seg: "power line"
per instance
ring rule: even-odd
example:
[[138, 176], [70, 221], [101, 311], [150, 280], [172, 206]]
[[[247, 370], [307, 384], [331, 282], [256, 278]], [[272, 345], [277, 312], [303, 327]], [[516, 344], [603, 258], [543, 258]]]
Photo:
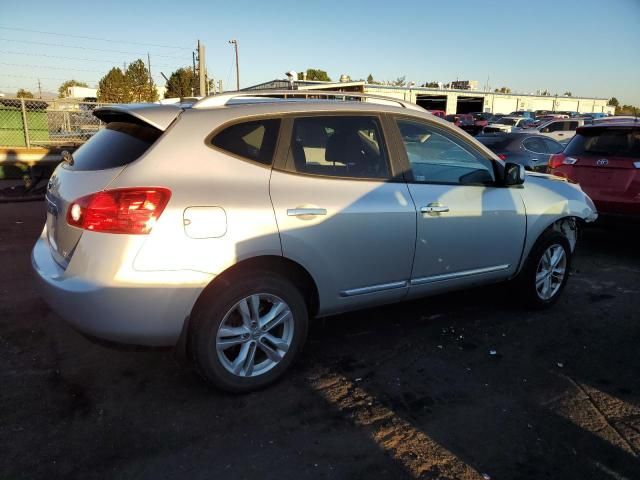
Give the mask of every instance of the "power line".
[[77, 71], [95, 73], [104, 73], [101, 71], [91, 70], [62, 67], [47, 66], [43, 65], [27, 64], [22, 64], [6, 63], [0, 62], [0, 65], [11, 66], [21, 67], [40, 68], [44, 68], [54, 70], [63, 70], [68, 71], [66, 70]]
[[65, 33], [51, 32], [29, 29], [13, 27], [0, 26], [0, 29], [18, 31], [51, 35], [74, 38], [102, 41], [106, 41], [111, 43], [132, 44], [130, 45], [149, 46], [163, 48], [169, 48], [187, 50], [191, 52], [192, 48], [179, 46], [155, 44], [150, 43], [134, 42], [120, 40], [108, 39], [96, 37], [77, 35], [69, 34]]
[[[65, 81], [70, 79], [68, 78], [52, 77], [34, 76], [26, 75], [12, 74], [8, 74], [0, 73], [0, 76], [6, 77], [17, 78], [24, 78], [36, 80], [39, 78], [45, 80], [61, 80]], [[89, 80], [82, 78], [74, 78], [79, 81], [92, 82], [97, 83], [98, 80]]]
[[[0, 41], [5, 41], [10, 42], [31, 44], [65, 48], [72, 48], [84, 50], [88, 50], [106, 52], [117, 53], [140, 56], [141, 57], [147, 54], [127, 51], [121, 51], [115, 50], [94, 48], [74, 45], [58, 44], [46, 42], [42, 42], [23, 40], [8, 39], [4, 38], [0, 38]], [[170, 58], [183, 58], [183, 56], [171, 55], [166, 55], [158, 54], [154, 53], [153, 55], [157, 57]]]
[[[29, 53], [12, 51], [0, 50], [0, 53], [12, 54], [24, 56], [34, 56], [50, 58], [58, 59], [75, 60], [84, 61], [99, 62], [116, 64], [120, 64], [122, 60], [96, 59], [87, 58], [79, 57], [73, 57], [53, 55], [34, 53]], [[154, 64], [160, 67], [172, 68], [176, 65], [162, 64], [155, 64], [155, 61]]]

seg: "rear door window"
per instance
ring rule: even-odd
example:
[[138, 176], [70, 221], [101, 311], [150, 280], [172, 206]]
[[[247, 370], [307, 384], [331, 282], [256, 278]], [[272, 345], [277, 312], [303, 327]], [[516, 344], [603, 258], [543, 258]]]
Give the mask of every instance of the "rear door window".
[[366, 116], [318, 116], [294, 119], [292, 136], [286, 169], [293, 172], [316, 175], [367, 179], [389, 178], [389, 167], [378, 118]]
[[211, 145], [237, 156], [266, 165], [272, 164], [279, 131], [280, 119], [264, 119], [253, 121], [245, 122], [234, 124], [226, 128], [214, 136], [211, 140]]
[[542, 139], [547, 149], [547, 152], [551, 154], [555, 154], [559, 153], [564, 150], [564, 146], [558, 142], [554, 141], [549, 138], [546, 137]]
[[129, 164], [144, 154], [161, 135], [162, 131], [151, 126], [124, 122], [111, 122], [91, 137], [92, 138], [73, 153], [73, 164], [68, 167], [73, 170], [89, 171], [115, 168]]
[[540, 138], [532, 137], [533, 138], [528, 138], [523, 141], [523, 146], [528, 150], [534, 153], [544, 154], [549, 153], [544, 142]]

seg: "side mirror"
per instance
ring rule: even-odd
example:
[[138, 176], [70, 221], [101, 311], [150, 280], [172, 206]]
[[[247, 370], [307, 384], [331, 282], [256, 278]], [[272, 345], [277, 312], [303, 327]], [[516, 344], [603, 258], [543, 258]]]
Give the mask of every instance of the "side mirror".
[[504, 177], [504, 185], [506, 186], [519, 185], [524, 183], [525, 179], [525, 168], [523, 165], [509, 162], [505, 164]]

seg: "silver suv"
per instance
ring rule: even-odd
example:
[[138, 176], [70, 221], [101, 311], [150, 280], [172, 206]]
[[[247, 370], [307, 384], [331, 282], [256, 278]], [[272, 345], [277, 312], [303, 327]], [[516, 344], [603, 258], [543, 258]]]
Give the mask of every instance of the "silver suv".
[[304, 93], [290, 92], [239, 92], [204, 98], [191, 105], [126, 105], [97, 108], [94, 114], [107, 125], [57, 167], [48, 185], [46, 225], [32, 252], [32, 260], [44, 298], [55, 311], [87, 336], [111, 341], [153, 346], [185, 345], [201, 375], [220, 388], [238, 392], [260, 388], [280, 377], [294, 361], [305, 341], [309, 319], [479, 285], [510, 280], [529, 305], [542, 308], [556, 301], [567, 281], [578, 221], [593, 221], [597, 215], [592, 202], [578, 186], [544, 174], [525, 173], [522, 166], [505, 163], [463, 131], [415, 105], [392, 99], [351, 94], [339, 101], [334, 91], [323, 100], [304, 99]]

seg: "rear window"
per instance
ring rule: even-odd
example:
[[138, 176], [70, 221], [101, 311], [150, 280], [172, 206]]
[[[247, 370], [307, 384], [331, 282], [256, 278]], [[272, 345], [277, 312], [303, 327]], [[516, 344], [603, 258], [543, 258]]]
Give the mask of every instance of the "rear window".
[[240, 123], [232, 125], [223, 130], [219, 133], [211, 140], [211, 144], [216, 147], [231, 153], [240, 157], [267, 165], [271, 165], [275, 150], [280, 122], [280, 119], [264, 119], [260, 120]]
[[636, 129], [607, 129], [596, 128], [592, 129], [585, 129], [576, 135], [566, 148], [565, 155], [602, 155], [617, 156], [635, 158], [640, 158], [640, 130]]
[[73, 153], [73, 165], [69, 167], [74, 170], [81, 170], [85, 171], [109, 169], [127, 165], [143, 155], [149, 148], [161, 135], [162, 131], [151, 126], [124, 122], [111, 122], [103, 129], [99, 131], [88, 141]]
[[517, 121], [517, 119], [502, 118], [496, 123], [504, 125], [515, 126]]

